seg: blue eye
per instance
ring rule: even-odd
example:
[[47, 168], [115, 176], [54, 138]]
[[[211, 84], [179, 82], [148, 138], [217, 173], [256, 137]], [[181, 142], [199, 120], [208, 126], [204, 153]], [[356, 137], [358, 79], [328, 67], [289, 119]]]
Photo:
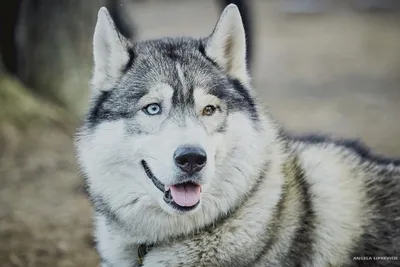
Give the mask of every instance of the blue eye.
[[143, 110], [147, 115], [157, 115], [161, 113], [161, 107], [160, 105], [156, 103], [151, 103], [153, 104], [150, 104], [144, 107]]

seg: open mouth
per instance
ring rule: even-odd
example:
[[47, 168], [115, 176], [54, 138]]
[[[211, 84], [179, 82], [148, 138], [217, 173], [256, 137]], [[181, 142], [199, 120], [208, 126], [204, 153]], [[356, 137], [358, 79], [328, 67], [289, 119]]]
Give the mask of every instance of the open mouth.
[[200, 201], [201, 185], [194, 182], [188, 182], [166, 186], [155, 177], [145, 160], [142, 160], [141, 163], [147, 175], [152, 181], [155, 186], [162, 192], [164, 193], [164, 201], [176, 210], [184, 212], [190, 211], [194, 209], [199, 205]]

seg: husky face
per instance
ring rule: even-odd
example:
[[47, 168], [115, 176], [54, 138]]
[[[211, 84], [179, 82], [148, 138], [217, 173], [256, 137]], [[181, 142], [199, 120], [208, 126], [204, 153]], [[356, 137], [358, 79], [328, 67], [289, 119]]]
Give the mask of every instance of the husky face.
[[[245, 37], [240, 15], [236, 7], [232, 5], [225, 10], [212, 34], [205, 39], [183, 38], [167, 38], [134, 43], [127, 40], [118, 33], [106, 9], [100, 10], [94, 37], [94, 54], [95, 64], [92, 82], [93, 91], [92, 104], [77, 140], [78, 157], [86, 177], [92, 199], [99, 199], [119, 217], [131, 222], [135, 221], [134, 214], [140, 212], [154, 224], [159, 216], [163, 216], [165, 225], [171, 216], [198, 216], [196, 220], [205, 221], [214, 219], [218, 214], [227, 212], [245, 193], [252, 184], [249, 180], [259, 168], [261, 155], [265, 148], [259, 140], [263, 134], [262, 118], [249, 90], [249, 79], [247, 75]], [[231, 177], [244, 177], [233, 181]], [[242, 157], [249, 163], [245, 164]]]

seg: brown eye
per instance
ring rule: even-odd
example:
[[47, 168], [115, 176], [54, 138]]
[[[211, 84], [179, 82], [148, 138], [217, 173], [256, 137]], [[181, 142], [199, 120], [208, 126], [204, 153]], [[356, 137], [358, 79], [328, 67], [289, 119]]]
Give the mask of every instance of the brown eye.
[[208, 105], [203, 109], [202, 114], [204, 116], [210, 116], [214, 114], [216, 109], [216, 107], [211, 105]]

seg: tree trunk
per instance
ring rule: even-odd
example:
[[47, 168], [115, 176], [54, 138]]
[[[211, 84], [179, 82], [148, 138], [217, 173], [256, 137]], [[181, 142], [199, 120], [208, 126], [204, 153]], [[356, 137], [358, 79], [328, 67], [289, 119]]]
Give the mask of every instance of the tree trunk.
[[13, 73], [17, 73], [17, 63], [16, 59], [17, 53], [15, 42], [15, 32], [18, 20], [19, 11], [22, 0], [15, 0], [13, 1], [9, 1], [7, 5], [2, 5], [2, 8], [0, 10], [0, 53], [2, 56], [2, 64], [4, 61], [4, 68]]
[[25, 0], [21, 6], [19, 26], [17, 30], [18, 62], [18, 75], [23, 82], [37, 93], [63, 106], [74, 115], [81, 115], [87, 103], [88, 90], [88, 84], [91, 73], [92, 59], [92, 36], [99, 8], [106, 3], [101, 0], [60, 0], [56, 1], [48, 0]]

